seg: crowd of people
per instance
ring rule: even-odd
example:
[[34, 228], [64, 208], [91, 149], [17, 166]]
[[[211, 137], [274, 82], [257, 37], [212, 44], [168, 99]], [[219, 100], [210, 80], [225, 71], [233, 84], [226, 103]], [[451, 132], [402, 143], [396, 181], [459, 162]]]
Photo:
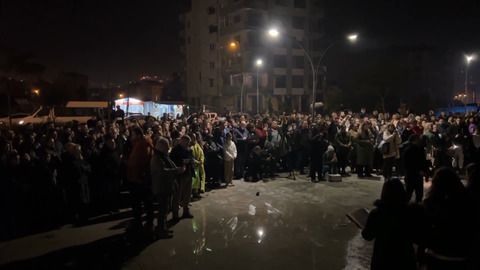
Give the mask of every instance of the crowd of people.
[[[112, 120], [92, 119], [83, 124], [74, 122], [61, 126], [50, 123], [40, 126], [27, 125], [20, 128], [10, 129], [4, 125], [0, 127], [0, 158], [2, 174], [0, 183], [1, 239], [12, 238], [34, 230], [47, 228], [65, 223], [83, 224], [90, 216], [102, 213], [117, 213], [122, 204], [121, 191], [128, 189], [134, 220], [129, 228], [133, 231], [146, 230], [168, 238], [167, 217], [171, 212], [174, 222], [182, 218], [193, 218], [189, 206], [192, 200], [199, 200], [208, 189], [233, 185], [233, 178], [248, 181], [268, 180], [280, 173], [288, 173], [288, 178], [297, 179], [298, 175], [305, 175], [313, 182], [324, 181], [329, 174], [347, 176], [355, 172], [360, 178], [371, 177], [373, 173], [384, 177], [386, 184], [378, 208], [364, 232], [365, 238], [378, 240], [390, 233], [383, 231], [382, 222], [394, 222], [387, 216], [396, 211], [402, 211], [415, 192], [415, 202], [423, 205], [434, 234], [450, 234], [446, 230], [462, 230], [459, 225], [439, 223], [452, 221], [464, 212], [456, 211], [465, 204], [478, 206], [478, 201], [454, 201], [467, 198], [467, 192], [478, 195], [478, 172], [474, 166], [469, 191], [465, 190], [457, 175], [466, 172], [467, 163], [479, 164], [480, 158], [479, 114], [473, 113], [454, 115], [436, 115], [432, 112], [425, 114], [367, 112], [364, 108], [360, 112], [344, 111], [315, 116], [299, 113], [275, 115], [269, 114], [250, 116], [246, 114], [229, 114], [213, 117], [209, 114], [199, 113], [175, 117], [166, 115], [158, 119], [148, 116], [143, 119], [125, 119], [122, 111], [117, 109]], [[432, 190], [426, 197], [423, 193], [423, 182], [433, 175]], [[449, 256], [448, 252], [442, 254], [445, 243], [441, 242], [438, 247], [428, 247], [430, 251]], [[399, 194], [398, 177], [405, 177], [405, 195]], [[386, 218], [382, 216], [383, 208], [388, 209]], [[431, 241], [438, 241], [433, 234]], [[144, 213], [147, 221], [141, 221]], [[462, 257], [455, 253], [453, 257]]]

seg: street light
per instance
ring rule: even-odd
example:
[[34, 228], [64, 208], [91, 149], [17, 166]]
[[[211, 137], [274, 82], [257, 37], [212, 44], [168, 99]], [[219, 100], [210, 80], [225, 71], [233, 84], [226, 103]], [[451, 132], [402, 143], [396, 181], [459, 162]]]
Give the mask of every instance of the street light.
[[475, 60], [475, 55], [471, 54], [472, 55], [465, 55], [466, 64], [465, 71], [465, 98], [468, 94], [468, 78], [469, 66], [472, 61]]
[[[318, 61], [317, 67], [316, 69], [312, 58], [310, 54], [306, 49], [295, 37], [289, 36], [296, 44], [300, 48], [302, 49], [310, 64], [312, 72], [312, 111], [312, 119], [314, 119], [315, 115], [316, 88], [317, 80], [317, 76], [320, 65], [324, 57], [329, 50], [331, 48], [338, 42], [336, 41], [332, 42], [325, 50], [321, 55]], [[280, 36], [280, 32], [277, 28], [273, 27], [266, 32], [270, 38], [276, 39]], [[358, 39], [359, 35], [356, 33], [352, 33], [347, 35], [347, 40], [351, 43], [355, 43]]]
[[121, 99], [125, 98], [124, 97], [124, 94], [121, 94], [121, 93], [117, 96]]
[[257, 116], [259, 113], [259, 71], [260, 69], [263, 65], [263, 59], [259, 58], [255, 61], [256, 70], [257, 68], [256, 85], [256, 106]]
[[473, 55], [466, 55], [465, 58], [467, 62], [467, 64], [468, 64], [475, 59], [475, 56]]
[[280, 34], [279, 30], [276, 28], [270, 28], [268, 31], [268, 35], [273, 38], [277, 38]]
[[[309, 62], [312, 72], [312, 78], [313, 82], [312, 89], [312, 117], [314, 117], [315, 109], [315, 97], [316, 77], [316, 72], [312, 57], [306, 49], [295, 37], [289, 36], [296, 44], [300, 49], [302, 49]], [[280, 31], [277, 28], [273, 27], [269, 29], [267, 33], [269, 37], [274, 39], [278, 39], [280, 35]]]
[[40, 89], [36, 88], [31, 90], [33, 91], [32, 92], [37, 96], [41, 95], [40, 94]]
[[228, 44], [228, 50], [232, 52], [236, 52], [237, 51], [239, 47], [239, 43], [236, 41], [230, 41]]
[[358, 34], [354, 33], [350, 34], [347, 36], [347, 38], [348, 40], [353, 43], [357, 41], [358, 38]]

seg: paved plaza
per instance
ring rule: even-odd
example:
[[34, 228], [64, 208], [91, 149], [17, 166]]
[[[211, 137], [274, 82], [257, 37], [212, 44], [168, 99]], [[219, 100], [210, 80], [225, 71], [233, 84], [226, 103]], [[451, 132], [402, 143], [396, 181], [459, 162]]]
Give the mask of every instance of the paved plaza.
[[368, 269], [372, 246], [361, 238], [359, 229], [346, 218], [346, 214], [362, 207], [371, 208], [373, 202], [379, 195], [383, 181], [379, 179], [359, 179], [355, 177], [344, 178], [340, 183], [311, 183], [302, 175], [296, 181], [280, 177], [267, 182], [248, 183], [234, 180], [235, 186], [206, 193], [203, 199], [192, 204], [194, 219], [181, 221], [172, 227], [174, 238], [154, 241], [139, 245], [128, 243], [124, 233], [130, 212], [126, 210], [113, 217], [99, 217], [90, 225], [82, 227], [67, 226], [62, 229], [26, 237], [8, 242], [0, 243], [0, 264], [7, 269], [56, 269], [60, 268], [75, 269], [163, 269], [263, 269], [326, 269], [330, 270], [351, 269]]

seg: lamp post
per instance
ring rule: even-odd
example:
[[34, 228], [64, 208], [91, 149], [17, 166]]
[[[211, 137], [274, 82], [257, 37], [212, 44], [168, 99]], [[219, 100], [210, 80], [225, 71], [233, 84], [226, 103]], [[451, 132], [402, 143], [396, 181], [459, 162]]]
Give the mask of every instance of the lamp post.
[[240, 100], [240, 111], [243, 115], [243, 104], [244, 96], [243, 98], [244, 90], [244, 74], [242, 71], [242, 79]]
[[[289, 36], [295, 43], [300, 49], [302, 49], [310, 65], [311, 70], [312, 74], [312, 100], [311, 107], [312, 118], [315, 118], [315, 110], [316, 92], [317, 76], [320, 67], [320, 63], [321, 63], [324, 57], [329, 50], [331, 48], [337, 43], [336, 41], [330, 44], [323, 52], [320, 57], [316, 69], [311, 55], [303, 45], [293, 36]], [[268, 36], [274, 39], [278, 39], [280, 35], [280, 31], [276, 28], [270, 28], [267, 32]], [[347, 40], [352, 43], [356, 42], [358, 39], [358, 34], [355, 33], [347, 35]]]
[[256, 71], [257, 71], [256, 74], [256, 110], [257, 116], [259, 113], [259, 71], [260, 69], [263, 65], [263, 59], [259, 58], [255, 61]]
[[[231, 40], [227, 45], [228, 52], [231, 53], [235, 58], [235, 53], [237, 53], [240, 49], [240, 45], [238, 41], [236, 40]], [[240, 112], [244, 113], [243, 112], [244, 92], [244, 81], [245, 73], [242, 71], [241, 75], [242, 79], [241, 89], [240, 92]]]
[[[327, 47], [321, 54], [318, 61], [316, 69], [316, 74], [319, 74], [321, 64], [325, 56], [330, 49], [336, 45], [339, 41], [340, 40], [336, 40], [331, 43]], [[357, 42], [359, 35], [356, 33], [351, 33], [346, 36], [346, 40], [350, 43], [352, 44]], [[325, 83], [325, 89], [326, 87], [326, 69], [324, 73], [323, 79]], [[318, 80], [317, 78], [316, 82]], [[326, 91], [326, 89], [323, 90]]]
[[467, 98], [468, 95], [468, 78], [469, 66], [471, 62], [475, 59], [474, 55], [465, 55], [466, 64], [465, 71], [465, 93], [464, 93]]
[[[316, 78], [316, 72], [313, 60], [310, 54], [306, 49], [295, 37], [290, 36], [286, 35], [291, 38], [300, 49], [302, 49], [309, 62], [312, 73], [312, 78], [313, 82], [312, 89], [312, 117], [314, 117], [315, 111], [315, 98]], [[268, 36], [273, 39], [278, 39], [280, 36], [280, 31], [276, 28], [270, 28], [267, 32]]]

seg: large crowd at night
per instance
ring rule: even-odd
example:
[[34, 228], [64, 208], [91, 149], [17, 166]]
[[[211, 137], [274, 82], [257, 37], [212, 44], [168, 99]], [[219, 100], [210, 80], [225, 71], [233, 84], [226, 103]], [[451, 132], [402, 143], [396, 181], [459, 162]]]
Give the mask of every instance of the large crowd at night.
[[[358, 180], [372, 177], [385, 181], [382, 193], [371, 212], [363, 232], [364, 239], [376, 241], [371, 269], [416, 269], [418, 260], [424, 262], [434, 269], [467, 269], [478, 250], [480, 219], [480, 185], [479, 181], [480, 143], [480, 116], [476, 113], [448, 115], [371, 112], [363, 109], [359, 112], [346, 111], [314, 116], [300, 113], [259, 115], [235, 114], [218, 115], [199, 113], [175, 117], [166, 115], [160, 118], [128, 119], [120, 109], [116, 111], [112, 120], [91, 119], [86, 124], [72, 123], [61, 126], [50, 123], [39, 126], [28, 125], [11, 129], [4, 123], [0, 130], [0, 166], [2, 171], [0, 181], [0, 239], [4, 240], [69, 224], [80, 226], [87, 224], [90, 218], [100, 215], [116, 215], [124, 205], [125, 196], [132, 209], [132, 221], [127, 230], [131, 232], [151, 233], [157, 237], [170, 237], [169, 225], [183, 218], [192, 218], [195, 214], [190, 208], [191, 204], [202, 199], [202, 194], [212, 189], [228, 188], [240, 180], [248, 182], [273, 181], [280, 175], [293, 181], [309, 180], [315, 183], [325, 181], [331, 174], [346, 177], [356, 173]], [[424, 182], [430, 182], [431, 186], [424, 192]], [[384, 268], [394, 263], [401, 268]]]

